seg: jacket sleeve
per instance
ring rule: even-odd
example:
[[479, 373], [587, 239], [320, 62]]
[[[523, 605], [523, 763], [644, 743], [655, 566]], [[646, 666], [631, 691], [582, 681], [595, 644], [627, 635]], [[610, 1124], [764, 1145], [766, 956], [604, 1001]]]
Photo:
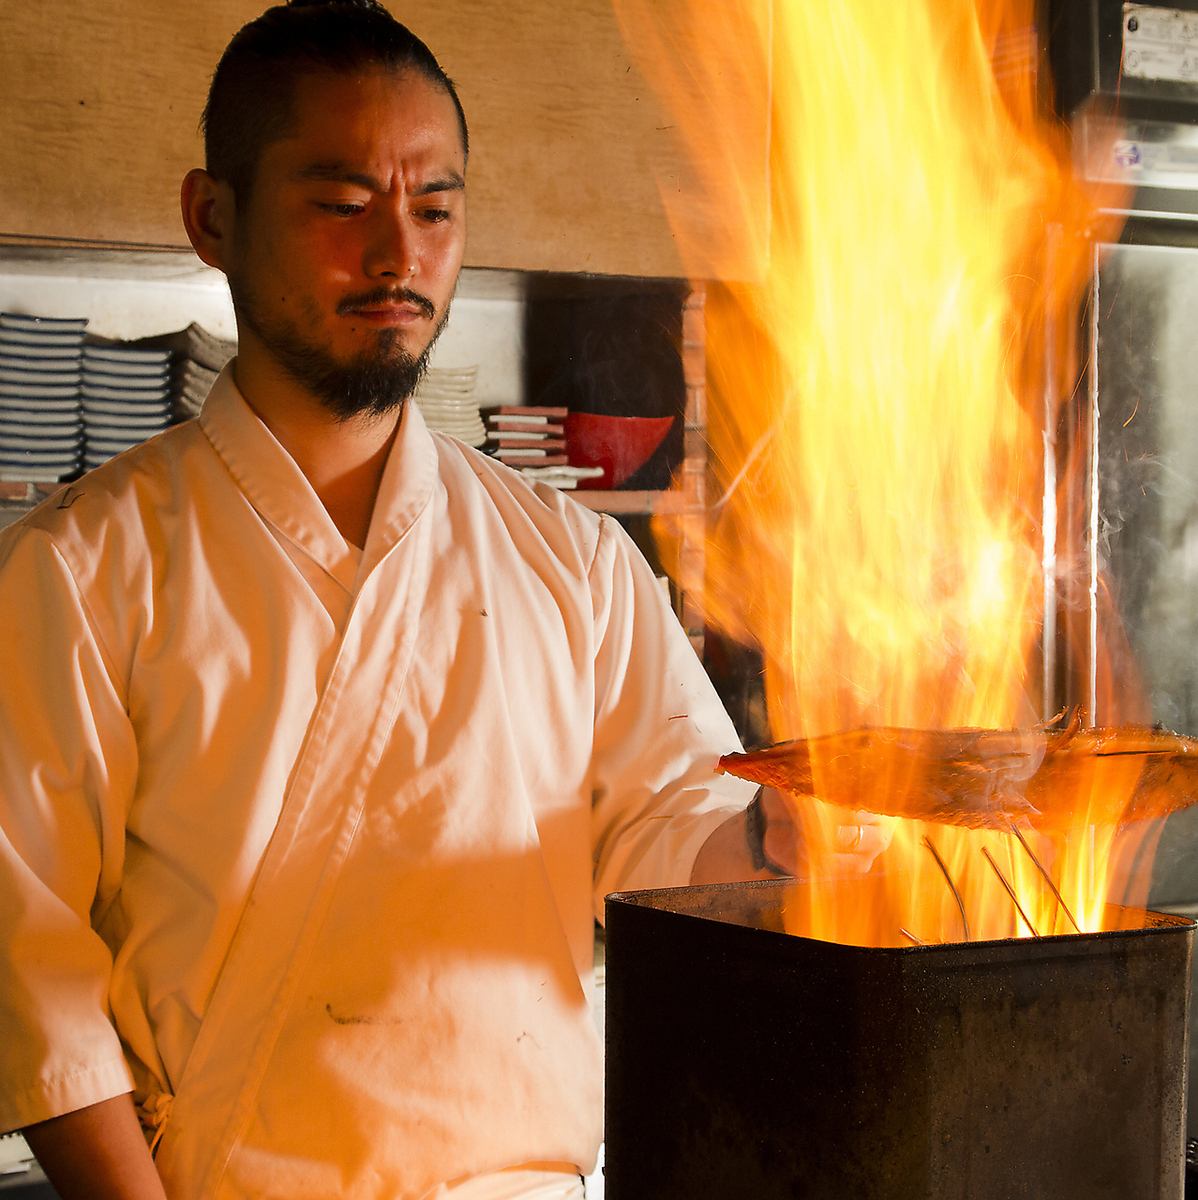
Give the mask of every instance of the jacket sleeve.
[[123, 862], [125, 817], [136, 779], [136, 744], [122, 697], [124, 685], [100, 641], [76, 583], [50, 537], [42, 529], [18, 525], [0, 538], [0, 981], [0, 1131], [20, 1127], [131, 1091], [131, 1076], [109, 1016], [108, 990], [113, 958], [92, 923], [116, 897]]
[[634, 544], [614, 519], [603, 517], [590, 577], [596, 624], [596, 699], [592, 810], [596, 915], [602, 920], [603, 898], [610, 891], [687, 884], [698, 851], [712, 831], [753, 798], [755, 786], [714, 771], [720, 754], [741, 749], [737, 734], [703, 667], [669, 605], [667, 597]]

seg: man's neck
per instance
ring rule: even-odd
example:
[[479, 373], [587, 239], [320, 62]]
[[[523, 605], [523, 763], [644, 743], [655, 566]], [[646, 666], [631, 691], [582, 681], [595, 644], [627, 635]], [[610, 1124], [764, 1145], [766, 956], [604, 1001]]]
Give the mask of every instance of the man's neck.
[[384, 416], [365, 416], [340, 421], [319, 400], [282, 373], [257, 366], [252, 360], [245, 363], [239, 358], [233, 365], [234, 378], [243, 397], [301, 469], [345, 540], [360, 548], [364, 547], [385, 465], [398, 429], [400, 409]]

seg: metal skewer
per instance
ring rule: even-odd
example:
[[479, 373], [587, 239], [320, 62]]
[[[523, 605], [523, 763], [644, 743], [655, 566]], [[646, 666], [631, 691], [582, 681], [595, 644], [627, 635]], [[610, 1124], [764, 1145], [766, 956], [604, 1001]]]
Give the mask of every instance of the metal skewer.
[[1032, 935], [1037, 938], [1041, 936], [1024, 910], [1012, 886], [1007, 880], [987, 847], [982, 847], [982, 853], [990, 864]]
[[925, 835], [923, 840], [925, 845], [932, 855], [944, 877], [956, 901], [960, 914], [964, 932], [964, 940], [968, 942], [972, 940], [964, 903], [960, 894], [944, 862], [929, 836]]
[[1050, 874], [1041, 863], [1022, 833], [1012, 822], [1009, 829], [1017, 839], [1043, 878], [1070, 922], [1078, 934], [1082, 932], [1078, 923]]

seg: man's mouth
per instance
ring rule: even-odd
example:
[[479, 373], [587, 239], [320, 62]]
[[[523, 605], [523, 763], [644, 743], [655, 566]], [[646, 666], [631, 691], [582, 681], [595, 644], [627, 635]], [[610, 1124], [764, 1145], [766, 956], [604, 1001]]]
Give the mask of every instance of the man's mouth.
[[403, 326], [434, 319], [436, 313], [435, 306], [426, 298], [412, 291], [405, 289], [398, 292], [389, 291], [348, 298], [338, 305], [338, 313], [375, 325], [386, 326]]

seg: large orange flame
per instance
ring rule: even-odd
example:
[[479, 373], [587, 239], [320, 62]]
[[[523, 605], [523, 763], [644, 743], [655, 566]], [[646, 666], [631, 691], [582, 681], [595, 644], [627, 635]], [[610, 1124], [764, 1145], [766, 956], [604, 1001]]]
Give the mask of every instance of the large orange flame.
[[[843, 0], [829, 7], [796, 0], [729, 5], [687, 0], [696, 44], [720, 46], [719, 62], [674, 54], [653, 5], [617, 0], [626, 33], [666, 95], [694, 95], [696, 76], [711, 103], [674, 112], [700, 163], [712, 163], [740, 137], [738, 91], [766, 72], [771, 79], [770, 204], [766, 212], [746, 185], [741, 210], [726, 213], [728, 234], [757, 280], [711, 287], [707, 303], [711, 446], [717, 479], [704, 580], [681, 581], [701, 591], [709, 623], [761, 649], [771, 732], [775, 739], [812, 738], [862, 726], [1029, 728], [1041, 718], [1045, 688], [1037, 666], [1057, 508], [1045, 472], [1046, 446], [1072, 382], [1069, 342], [1099, 233], [1098, 196], [1074, 176], [1066, 129], [1046, 115], [1031, 0]], [[1117, 814], [1136, 780], [1120, 781], [1107, 766], [1077, 795], [1075, 827], [1055, 841], [900, 821], [881, 873], [866, 887], [809, 889], [794, 906], [794, 931], [842, 942], [886, 944], [979, 937], [1101, 929], [1109, 899], [1130, 900]], [[829, 844], [835, 815], [815, 801], [801, 806], [808, 839], [816, 848]], [[918, 779], [896, 774], [889, 787], [918, 787]]]

